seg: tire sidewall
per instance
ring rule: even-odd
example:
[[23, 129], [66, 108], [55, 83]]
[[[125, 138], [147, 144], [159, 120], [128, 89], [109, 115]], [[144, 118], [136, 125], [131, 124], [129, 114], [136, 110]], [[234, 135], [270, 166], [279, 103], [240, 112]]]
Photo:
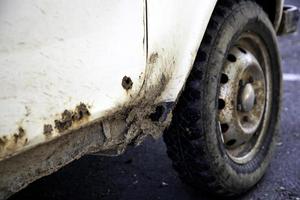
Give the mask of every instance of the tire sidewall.
[[[228, 18], [220, 28], [208, 61], [206, 65], [210, 69], [206, 69], [206, 76], [205, 80], [207, 85], [204, 89], [205, 91], [202, 100], [203, 104], [202, 108], [204, 117], [203, 126], [206, 138], [207, 150], [210, 154], [212, 168], [219, 177], [220, 182], [224, 187], [239, 190], [247, 190], [257, 182], [263, 175], [269, 163], [273, 153], [274, 145], [278, 132], [281, 90], [281, 75], [280, 62], [275, 33], [272, 25], [263, 11], [254, 3], [247, 2], [239, 9], [244, 9], [243, 14], [238, 13], [233, 16]], [[240, 165], [232, 161], [227, 155], [222, 141], [218, 123], [216, 119], [218, 110], [218, 99], [219, 83], [221, 71], [229, 50], [239, 37], [244, 31], [251, 31], [255, 33], [262, 39], [266, 46], [270, 57], [272, 77], [272, 85], [273, 101], [271, 107], [271, 117], [266, 136], [263, 140], [262, 147], [253, 159], [244, 165]], [[238, 20], [235, 19], [239, 16]]]

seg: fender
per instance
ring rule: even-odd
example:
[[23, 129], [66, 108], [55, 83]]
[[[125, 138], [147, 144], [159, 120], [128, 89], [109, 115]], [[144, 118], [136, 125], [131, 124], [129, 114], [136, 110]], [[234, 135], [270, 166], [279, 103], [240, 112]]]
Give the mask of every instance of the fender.
[[270, 19], [274, 26], [275, 31], [278, 31], [281, 21], [282, 15], [283, 10], [284, 0], [277, 0], [273, 1], [263, 0], [255, 0], [258, 4], [262, 6], [262, 7], [269, 16]]

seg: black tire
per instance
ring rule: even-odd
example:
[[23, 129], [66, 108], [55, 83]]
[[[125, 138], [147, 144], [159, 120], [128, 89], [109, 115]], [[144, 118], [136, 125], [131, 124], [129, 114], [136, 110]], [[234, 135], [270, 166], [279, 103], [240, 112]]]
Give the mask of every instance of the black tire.
[[[178, 101], [170, 127], [165, 131], [164, 140], [167, 146], [167, 152], [173, 163], [173, 167], [178, 173], [180, 178], [186, 183], [196, 189], [203, 189], [209, 192], [228, 196], [240, 194], [246, 191], [256, 184], [262, 178], [271, 159], [279, 129], [281, 96], [281, 69], [275, 31], [268, 17], [261, 7], [253, 1], [239, 0], [220, 0], [214, 11], [198, 53], [192, 70], [185, 87]], [[219, 127], [216, 121], [216, 114], [218, 110], [218, 96], [217, 92], [220, 84], [220, 73], [223, 65], [227, 57], [229, 49], [233, 46], [240, 34], [248, 31], [255, 32], [263, 41], [267, 49], [271, 64], [272, 76], [271, 80], [273, 85], [272, 92], [272, 103], [270, 111], [271, 112], [266, 136], [263, 139], [262, 146], [254, 158], [244, 164], [239, 164], [235, 162], [228, 156], [220, 136], [221, 135]]]

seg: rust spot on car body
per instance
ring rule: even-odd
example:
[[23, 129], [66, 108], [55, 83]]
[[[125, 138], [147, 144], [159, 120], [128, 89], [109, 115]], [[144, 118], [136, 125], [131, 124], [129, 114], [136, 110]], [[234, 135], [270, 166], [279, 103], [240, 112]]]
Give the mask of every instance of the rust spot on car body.
[[159, 53], [155, 52], [151, 54], [149, 58], [149, 64], [153, 64], [156, 63], [156, 62], [158, 58], [158, 54]]
[[75, 121], [83, 119], [85, 117], [89, 116], [90, 114], [90, 113], [87, 106], [85, 104], [81, 103], [76, 107], [73, 117], [72, 115], [73, 120], [75, 120]]
[[25, 135], [25, 130], [21, 127], [19, 127], [18, 132], [19, 133], [15, 133], [13, 136], [14, 138], [14, 142], [17, 143], [19, 139], [23, 138]]
[[7, 142], [7, 138], [8, 137], [4, 136], [0, 138], [0, 147], [3, 147]]
[[11, 154], [15, 152], [15, 150], [22, 147], [26, 145], [28, 141], [28, 138], [26, 137], [26, 133], [23, 127], [20, 126], [17, 131], [9, 136], [4, 136], [1, 138], [0, 139], [0, 158], [2, 158]]
[[60, 132], [62, 132], [66, 130], [71, 127], [73, 123], [80, 121], [85, 118], [91, 115], [90, 114], [90, 113], [87, 106], [83, 103], [80, 103], [75, 109], [74, 111], [69, 110], [65, 110], [61, 115], [61, 119], [60, 120], [56, 120], [54, 121], [55, 125], [55, 128]]
[[132, 88], [133, 83], [130, 77], [124, 76], [122, 80], [122, 87], [126, 90], [128, 90]]
[[46, 135], [50, 135], [52, 133], [53, 129], [52, 125], [50, 124], [46, 124], [44, 125], [44, 129], [43, 133]]
[[[173, 70], [160, 70], [153, 66], [158, 65], [164, 65], [168, 66], [167, 69], [172, 69], [173, 63], [173, 59], [169, 60], [159, 59], [158, 54], [154, 52], [151, 61], [156, 63], [150, 64], [150, 60], [148, 60], [147, 68], [144, 73], [144, 78], [142, 87], [135, 97], [131, 99], [131, 102], [124, 107], [120, 108], [118, 114], [114, 113], [112, 118], [107, 118], [102, 121], [104, 134], [106, 138], [103, 146], [100, 151], [114, 150], [114, 154], [118, 155], [124, 152], [126, 148], [129, 144], [138, 145], [148, 136], [152, 136], [154, 138], [160, 137], [163, 131], [169, 124], [172, 118], [172, 112], [167, 113], [163, 112], [161, 113], [166, 115], [163, 116], [163, 120], [152, 121], [151, 114], [155, 112], [160, 95], [167, 85], [172, 76]], [[160, 115], [158, 118], [162, 119]]]
[[73, 115], [72, 111], [66, 110], [61, 114], [61, 119], [59, 120], [55, 120], [55, 128], [57, 128], [59, 132], [61, 132], [69, 128], [70, 126], [71, 128], [72, 122], [72, 115]]

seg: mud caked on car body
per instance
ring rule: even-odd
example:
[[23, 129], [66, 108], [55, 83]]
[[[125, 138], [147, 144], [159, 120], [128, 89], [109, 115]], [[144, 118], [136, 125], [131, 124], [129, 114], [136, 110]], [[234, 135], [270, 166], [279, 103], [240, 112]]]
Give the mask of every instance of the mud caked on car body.
[[[88, 2], [70, 1], [5, 0], [0, 2], [0, 90], [0, 199], [6, 198], [40, 177], [50, 174], [70, 162], [86, 154], [96, 153], [106, 155], [120, 155], [129, 144], [140, 144], [146, 136], [160, 137], [165, 129], [182, 114], [177, 111], [182, 101], [179, 97], [184, 94], [184, 86], [189, 87], [189, 78], [198, 62], [207, 58], [213, 50], [205, 51], [205, 44], [214, 49], [213, 38], [204, 34], [220, 31], [227, 19], [216, 21], [218, 14], [229, 18], [232, 14], [229, 10], [234, 7], [238, 13], [248, 4], [254, 8], [253, 13], [264, 12], [272, 24], [272, 29], [281, 34], [295, 31], [298, 13], [294, 7], [288, 7], [283, 11], [283, 0], [274, 1], [258, 0], [249, 1], [239, 0], [186, 1], [176, 0], [152, 0], [136, 1], [122, 0], [99, 1], [93, 0]], [[173, 148], [171, 133], [168, 129], [165, 139], [172, 159]], [[250, 100], [245, 100], [238, 106], [248, 107], [252, 107]], [[219, 81], [220, 77], [205, 75], [205, 82], [215, 79]], [[218, 193], [233, 194], [225, 185]], [[255, 92], [249, 81], [248, 90]], [[235, 191], [239, 193], [245, 190], [246, 186]], [[267, 93], [261, 105], [266, 105]], [[170, 130], [179, 128], [171, 125]], [[215, 104], [213, 100], [205, 104]], [[229, 49], [222, 56], [227, 56]], [[244, 48], [250, 53], [251, 49]], [[203, 57], [204, 52], [209, 55]]]

